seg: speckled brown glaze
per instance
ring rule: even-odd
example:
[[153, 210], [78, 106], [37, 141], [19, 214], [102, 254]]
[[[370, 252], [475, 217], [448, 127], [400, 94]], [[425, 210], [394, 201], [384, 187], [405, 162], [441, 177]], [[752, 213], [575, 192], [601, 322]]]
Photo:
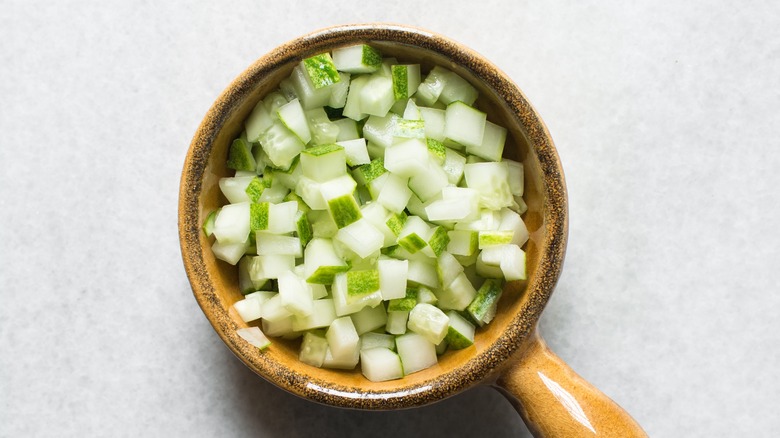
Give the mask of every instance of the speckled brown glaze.
[[[540, 117], [514, 83], [494, 65], [469, 49], [437, 34], [419, 29], [388, 24], [364, 24], [333, 27], [309, 34], [279, 47], [255, 62], [228, 86], [207, 113], [192, 142], [185, 161], [181, 182], [179, 208], [179, 230], [183, 260], [196, 299], [219, 335], [236, 355], [258, 374], [278, 386], [307, 399], [335, 406], [364, 409], [393, 409], [415, 407], [441, 400], [479, 383], [501, 382], [500, 373], [527, 348], [532, 333], [560, 275], [567, 239], [567, 203], [564, 177], [553, 142]], [[241, 297], [237, 287], [235, 268], [215, 260], [210, 250], [210, 242], [199, 229], [206, 215], [221, 203], [217, 181], [228, 174], [225, 163], [229, 142], [243, 130], [243, 121], [257, 102], [291, 72], [292, 68], [303, 58], [335, 48], [367, 41], [381, 50], [384, 55], [421, 64], [424, 71], [437, 64], [451, 69], [470, 81], [481, 93], [476, 105], [486, 112], [491, 120], [509, 129], [505, 156], [523, 161], [525, 165], [525, 199], [529, 209], [524, 217], [531, 235], [527, 248], [529, 280], [507, 284], [494, 322], [478, 333], [473, 347], [444, 354], [436, 366], [395, 381], [370, 383], [358, 371], [318, 369], [297, 361], [297, 342], [278, 340], [263, 353], [236, 336], [235, 329], [245, 325], [230, 306]]]

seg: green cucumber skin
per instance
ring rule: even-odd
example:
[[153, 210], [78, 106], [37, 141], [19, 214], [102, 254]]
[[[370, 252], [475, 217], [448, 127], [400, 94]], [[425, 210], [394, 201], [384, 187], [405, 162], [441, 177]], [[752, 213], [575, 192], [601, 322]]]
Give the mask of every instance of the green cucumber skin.
[[492, 306], [496, 305], [502, 294], [502, 289], [500, 283], [494, 280], [488, 279], [483, 284], [477, 292], [477, 294], [473, 301], [467, 306], [466, 311], [474, 322], [481, 327], [487, 323], [484, 320], [489, 311]]

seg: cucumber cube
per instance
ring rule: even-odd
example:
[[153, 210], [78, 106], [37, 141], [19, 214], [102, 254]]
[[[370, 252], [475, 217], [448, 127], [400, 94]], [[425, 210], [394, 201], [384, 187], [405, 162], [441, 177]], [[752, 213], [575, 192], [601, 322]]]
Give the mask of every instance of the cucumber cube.
[[449, 318], [449, 325], [446, 337], [445, 338], [449, 348], [456, 350], [466, 348], [474, 344], [475, 326], [455, 311], [450, 311], [446, 314]]
[[403, 119], [409, 120], [422, 121], [423, 119], [420, 109], [417, 105], [413, 99], [408, 99], [406, 102], [403, 113], [402, 115]]
[[362, 217], [366, 220], [377, 230], [383, 235], [382, 247], [388, 247], [396, 244], [396, 236], [388, 226], [387, 223], [389, 214], [380, 203], [373, 202], [364, 205], [361, 209]]
[[495, 315], [498, 302], [502, 294], [502, 289], [497, 280], [486, 280], [477, 292], [476, 296], [466, 309], [469, 315], [479, 326], [483, 326], [491, 321]]
[[328, 348], [323, 365], [324, 368], [339, 369], [351, 370], [356, 367], [360, 359], [360, 350], [356, 349], [343, 357], [334, 356], [331, 352], [330, 348]]
[[375, 200], [388, 210], [394, 213], [402, 213], [412, 195], [412, 190], [409, 188], [407, 179], [402, 178], [394, 174], [388, 174]]
[[450, 77], [453, 76], [449, 71], [436, 65], [428, 74], [423, 82], [419, 85], [416, 93], [416, 97], [419, 104], [425, 106], [432, 106], [439, 98]]
[[447, 105], [453, 102], [458, 101], [462, 102], [468, 105], [472, 105], [476, 100], [478, 96], [478, 91], [462, 77], [454, 73], [450, 72], [445, 85], [439, 97], [439, 101]]
[[380, 304], [374, 307], [366, 307], [354, 314], [350, 315], [356, 330], [359, 335], [363, 335], [365, 333], [385, 326], [387, 321], [387, 314], [384, 306]]
[[441, 166], [445, 163], [446, 157], [446, 152], [447, 148], [439, 141], [431, 138], [427, 138], [426, 143], [430, 154], [433, 159], [437, 164]]
[[448, 252], [444, 252], [437, 258], [437, 273], [440, 283], [444, 288], [448, 287], [463, 270], [463, 267], [453, 255]]
[[512, 239], [510, 243], [522, 247], [529, 238], [529, 233], [527, 228], [520, 215], [509, 209], [503, 209], [500, 211], [501, 217], [499, 226], [499, 230], [505, 230], [512, 231], [513, 235]]
[[348, 93], [351, 76], [349, 73], [339, 72], [339, 81], [332, 86], [332, 90], [330, 98], [328, 102], [328, 107], [336, 109], [341, 109], [345, 106]]
[[406, 333], [407, 328], [408, 316], [410, 311], [394, 311], [388, 310], [388, 318], [385, 330], [388, 333], [396, 335], [401, 335]]
[[207, 216], [203, 223], [202, 228], [204, 234], [208, 237], [212, 237], [216, 217], [220, 209], [216, 209], [218, 210], [211, 211]]
[[428, 368], [437, 364], [436, 346], [423, 336], [416, 333], [407, 333], [396, 338], [396, 342], [397, 350], [402, 362], [404, 371], [406, 375]]
[[333, 299], [317, 299], [312, 302], [313, 312], [308, 316], [293, 316], [292, 323], [292, 329], [295, 331], [302, 331], [320, 328], [327, 327], [337, 318], [335, 310]]
[[213, 233], [219, 243], [223, 245], [228, 244], [236, 244], [243, 243], [247, 241], [250, 229], [250, 205], [247, 201], [242, 203], [225, 205], [220, 211], [215, 220]]
[[330, 214], [338, 228], [343, 228], [357, 221], [362, 217], [359, 206], [353, 196], [350, 194], [328, 200], [328, 207]]
[[415, 93], [420, 83], [421, 77], [419, 64], [415, 64], [411, 65], [391, 65], [391, 73], [394, 97], [395, 100], [408, 99]]
[[394, 134], [396, 125], [400, 119], [394, 114], [389, 114], [385, 116], [379, 116], [371, 115], [366, 121], [363, 127], [363, 135], [367, 141], [384, 149], [390, 147], [393, 143]]
[[355, 179], [357, 181], [362, 185], [367, 185], [388, 171], [384, 166], [383, 158], [377, 158], [366, 164], [359, 167], [354, 171]]
[[249, 171], [255, 172], [257, 166], [253, 155], [252, 154], [250, 145], [243, 139], [240, 138], [233, 141], [229, 149], [229, 156], [226, 164], [229, 169]]
[[[378, 278], [376, 282], [377, 286], [374, 292], [365, 294], [361, 296], [356, 289], [353, 294], [349, 294], [349, 288], [347, 279], [347, 275], [350, 272], [336, 274], [333, 281], [333, 286], [331, 291], [333, 296], [335, 309], [338, 316], [344, 316], [358, 312], [367, 306], [374, 307], [380, 304], [382, 300], [381, 292], [378, 289]], [[363, 286], [366, 290], [374, 287], [373, 286]], [[352, 288], [355, 288], [355, 283]]]
[[419, 107], [420, 114], [424, 122], [425, 134], [427, 138], [441, 142], [445, 141], [445, 110], [423, 107]]
[[406, 287], [409, 262], [406, 260], [381, 259], [377, 261], [377, 269], [379, 273], [379, 281], [381, 294], [383, 300], [403, 299], [406, 295]]
[[392, 298], [388, 304], [388, 311], [411, 311], [417, 303], [417, 297], [419, 289], [418, 287], [406, 287], [404, 295], [402, 298], [393, 299]]
[[522, 196], [524, 192], [524, 168], [522, 163], [507, 159], [502, 160], [508, 165], [508, 174], [510, 189], [513, 196]]
[[268, 205], [268, 227], [265, 232], [276, 234], [282, 234], [291, 233], [296, 230], [296, 219], [298, 204], [296, 201], [289, 201], [276, 204], [272, 203]]
[[410, 282], [429, 287], [430, 288], [435, 289], [440, 286], [436, 269], [433, 263], [433, 258], [430, 263], [426, 261], [414, 260], [409, 260], [408, 281]]
[[460, 272], [450, 284], [437, 292], [438, 302], [439, 308], [447, 310], [451, 309], [461, 311], [465, 309], [473, 300], [476, 295], [476, 291], [471, 283], [466, 276], [464, 272]]
[[423, 286], [419, 286], [417, 294], [417, 299], [418, 303], [422, 303], [426, 304], [435, 305], [438, 301], [438, 299], [434, 293], [428, 288]]
[[313, 237], [327, 238], [330, 239], [336, 235], [338, 228], [330, 215], [329, 211], [312, 211], [308, 214], [311, 225]]
[[362, 44], [347, 47], [339, 48], [333, 50], [333, 61], [337, 69], [340, 71], [351, 73], [372, 73], [378, 70], [382, 64], [382, 58], [380, 52], [369, 45]]
[[486, 121], [486, 114], [467, 105], [460, 101], [456, 101], [449, 104], [445, 113], [445, 138], [451, 140], [467, 147], [479, 147], [482, 142]]
[[309, 207], [314, 210], [323, 210], [327, 209], [327, 204], [322, 195], [321, 187], [321, 183], [307, 177], [301, 176], [298, 181], [295, 190], [296, 195], [300, 196]]
[[339, 241], [361, 258], [365, 259], [373, 253], [381, 249], [386, 237], [367, 220], [362, 218], [340, 229], [335, 235], [334, 240]]
[[253, 279], [255, 278], [278, 279], [283, 273], [294, 270], [295, 264], [295, 256], [289, 255], [259, 255], [254, 258], [255, 262], [251, 269], [257, 270], [254, 273], [250, 272]]
[[283, 306], [294, 315], [302, 317], [309, 316], [313, 313], [313, 300], [310, 290], [304, 281], [291, 271], [288, 271], [280, 274], [278, 280], [279, 294]]
[[233, 306], [236, 311], [244, 322], [250, 322], [262, 318], [262, 308], [263, 300], [247, 297], [234, 303]]
[[328, 346], [334, 358], [344, 358], [351, 357], [355, 351], [359, 351], [359, 336], [350, 317], [341, 317], [333, 321], [326, 333], [326, 338], [328, 342]]
[[411, 139], [387, 148], [385, 151], [383, 164], [385, 168], [400, 177], [407, 178], [417, 175], [425, 174], [429, 170], [428, 166], [429, 156], [426, 143], [419, 139]]
[[356, 121], [349, 118], [345, 118], [341, 119], [335, 120], [332, 123], [338, 127], [338, 135], [336, 141], [339, 142], [351, 140], [360, 139], [361, 137], [358, 132], [357, 125]]
[[361, 346], [361, 351], [376, 348], [385, 348], [391, 350], [395, 350], [395, 338], [393, 335], [389, 334], [373, 332], [366, 332], [360, 336], [361, 340], [360, 344]]
[[336, 67], [329, 53], [324, 53], [303, 60], [302, 65], [315, 89], [319, 89], [339, 82], [340, 78]]
[[441, 193], [442, 189], [450, 183], [446, 172], [429, 157], [426, 157], [425, 167], [428, 169], [425, 172], [413, 175], [409, 180], [408, 186], [421, 202], [428, 202]]
[[426, 222], [417, 216], [409, 216], [406, 221], [400, 233], [397, 241], [399, 245], [408, 251], [413, 254], [421, 250], [427, 246], [427, 238], [431, 232], [430, 228]]
[[254, 178], [254, 176], [247, 176], [245, 177], [232, 177], [221, 178], [219, 181], [220, 190], [227, 199], [229, 203], [234, 204], [244, 202], [251, 202], [246, 190]]
[[287, 317], [274, 320], [262, 319], [262, 331], [269, 336], [292, 338], [299, 336], [300, 334], [292, 329], [292, 324], [293, 316], [287, 316]]
[[327, 144], [313, 147], [302, 151], [300, 155], [300, 162], [303, 176], [318, 182], [325, 182], [346, 174], [346, 156], [344, 147], [336, 144]]
[[466, 158], [450, 148], [446, 148], [445, 155], [445, 160], [442, 166], [443, 170], [447, 173], [448, 179], [451, 184], [457, 185], [462, 179], [466, 162]]
[[464, 167], [464, 173], [467, 187], [477, 190], [480, 194], [480, 205], [492, 210], [499, 210], [504, 207], [508, 207], [512, 205], [513, 199], [509, 186], [508, 179], [508, 169], [506, 163], [500, 162], [487, 162], [485, 163], [478, 163], [466, 164]]
[[[300, 64], [294, 68], [290, 78], [295, 92], [304, 109], [311, 109], [327, 105], [330, 101], [336, 85], [332, 85], [319, 88], [316, 88], [309, 77], [305, 68]], [[275, 113], [272, 108], [268, 108], [273, 116]], [[288, 102], [285, 100], [282, 104]]]
[[422, 303], [418, 303], [410, 312], [408, 322], [408, 329], [423, 336], [429, 341], [434, 344], [438, 344], [444, 339], [447, 334], [449, 323], [449, 318], [438, 308], [430, 304]]
[[304, 247], [310, 242], [313, 237], [313, 232], [311, 223], [309, 222], [307, 214], [299, 210], [296, 214], [296, 234], [300, 240], [300, 244]]
[[259, 101], [245, 122], [245, 129], [248, 141], [253, 143], [258, 141], [258, 138], [273, 124], [273, 120], [269, 111], [266, 107], [263, 101]]
[[402, 211], [396, 214], [392, 214], [387, 218], [386, 224], [391, 231], [397, 236], [400, 234], [408, 218], [408, 217], [404, 211]]
[[485, 248], [508, 244], [512, 242], [514, 234], [514, 231], [510, 230], [496, 231], [480, 231], [478, 239], [479, 241], [479, 249], [485, 249]]
[[271, 345], [271, 341], [263, 333], [258, 327], [250, 327], [246, 328], [240, 328], [235, 331], [240, 337], [248, 342], [252, 345], [262, 350], [266, 348]]
[[372, 269], [373, 270], [355, 271], [349, 271], [346, 273], [347, 287], [346, 304], [352, 304], [363, 299], [367, 296], [374, 294], [380, 290], [379, 283], [379, 275], [378, 270]]
[[289, 326], [288, 330], [292, 332], [292, 313], [282, 304], [282, 300], [280, 294], [276, 294], [264, 302], [262, 308], [263, 315], [262, 317], [264, 321], [272, 321], [289, 320]]
[[282, 122], [277, 121], [264, 133], [259, 137], [259, 142], [268, 157], [271, 164], [275, 167], [281, 169], [288, 169], [297, 155], [304, 149], [305, 145], [298, 137], [287, 129]]
[[299, 353], [299, 360], [304, 363], [317, 367], [322, 367], [328, 347], [327, 339], [323, 336], [312, 332], [309, 332], [304, 334]]
[[257, 255], [291, 255], [297, 258], [302, 257], [301, 239], [288, 236], [269, 234], [264, 233], [257, 236], [256, 241]]
[[[488, 251], [488, 254], [491, 254], [491, 248], [481, 251], [478, 257], [475, 264], [477, 274], [483, 278], [488, 278], [499, 279], [504, 277], [504, 273], [499, 266], [487, 263], [484, 261], [483, 256], [486, 255], [484, 251]], [[496, 248], [499, 255], [500, 259], [502, 251], [499, 249], [501, 248]]]
[[337, 141], [339, 132], [339, 127], [329, 119], [323, 108], [315, 108], [304, 111], [310, 132], [311, 132], [311, 143], [315, 145], [331, 144]]
[[357, 139], [340, 141], [335, 144], [337, 144], [344, 148], [344, 152], [346, 157], [346, 164], [352, 167], [369, 164], [370, 160], [366, 146], [366, 140], [362, 137]]
[[279, 119], [289, 131], [293, 133], [303, 144], [307, 144], [311, 139], [311, 132], [308, 124], [308, 120], [298, 99], [294, 99], [281, 107], [277, 111], [277, 115]]
[[402, 378], [404, 374], [404, 371], [400, 357], [388, 348], [377, 347], [369, 349], [361, 349], [360, 356], [361, 370], [364, 376], [370, 381], [377, 382], [392, 380]]
[[350, 85], [346, 102], [343, 111], [343, 116], [356, 121], [360, 121], [368, 116], [361, 108], [361, 99], [362, 91], [369, 79], [369, 76], [359, 76], [351, 79]]
[[371, 76], [363, 86], [360, 93], [360, 110], [364, 113], [371, 115], [382, 117], [386, 116], [395, 101], [393, 91], [393, 80], [383, 75], [376, 74]]
[[268, 186], [266, 182], [260, 178], [254, 176], [247, 187], [246, 186], [245, 192], [251, 202], [255, 203], [259, 202], [263, 192]]
[[347, 271], [349, 267], [342, 259], [338, 257], [330, 239], [314, 238], [308, 244], [304, 252], [304, 271], [307, 282], [317, 284], [331, 284], [334, 280], [334, 276], [338, 273]]
[[441, 226], [437, 226], [439, 227], [434, 228], [428, 240], [428, 247], [432, 250], [433, 254], [437, 257], [442, 254], [445, 250], [449, 242], [449, 237], [445, 228]]
[[490, 122], [486, 120], [483, 137], [480, 145], [476, 147], [466, 146], [466, 152], [480, 157], [490, 161], [500, 161], [503, 153], [507, 133], [506, 129]]

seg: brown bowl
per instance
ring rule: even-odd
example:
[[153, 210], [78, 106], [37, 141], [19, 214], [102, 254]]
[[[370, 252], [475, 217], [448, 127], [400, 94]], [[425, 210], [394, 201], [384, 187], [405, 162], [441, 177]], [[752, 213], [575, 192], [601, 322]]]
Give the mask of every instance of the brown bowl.
[[[393, 409], [415, 407], [438, 401], [478, 384], [494, 385], [507, 396], [537, 436], [646, 436], [626, 412], [578, 376], [548, 349], [536, 332], [537, 323], [560, 275], [567, 240], [567, 203], [564, 176], [554, 144], [542, 120], [516, 85], [499, 69], [473, 51], [445, 37], [424, 30], [389, 24], [365, 24], [333, 27], [312, 33], [282, 45], [255, 62], [228, 86], [208, 112], [192, 140], [185, 162], [180, 186], [179, 231], [184, 264], [197, 302], [223, 341], [252, 370], [275, 385], [310, 400], [335, 406], [365, 409]], [[522, 161], [525, 167], [525, 199], [529, 210], [523, 215], [531, 236], [526, 246], [529, 280], [507, 284], [494, 321], [476, 334], [475, 347], [443, 354], [438, 365], [394, 381], [370, 382], [359, 372], [315, 368], [298, 361], [298, 342], [275, 339], [272, 347], [262, 352], [237, 336], [235, 329], [246, 326], [231, 307], [240, 298], [235, 267], [216, 261], [210, 249], [211, 242], [199, 229], [206, 215], [222, 202], [217, 180], [230, 174], [225, 165], [228, 147], [243, 128], [243, 121], [262, 97], [274, 89], [303, 58], [344, 46], [368, 41], [386, 56], [421, 64], [423, 71], [440, 64], [464, 77], [481, 92], [476, 105], [488, 114], [488, 119], [509, 129], [504, 156]]]

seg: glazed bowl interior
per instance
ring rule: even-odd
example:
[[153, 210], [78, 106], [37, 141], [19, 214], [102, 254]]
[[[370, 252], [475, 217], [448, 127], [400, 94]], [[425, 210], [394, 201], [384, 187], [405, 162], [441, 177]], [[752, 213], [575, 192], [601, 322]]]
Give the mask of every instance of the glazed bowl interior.
[[[332, 28], [311, 34], [280, 47], [253, 64], [228, 87], [210, 110], [194, 138], [185, 164], [180, 197], [180, 233], [184, 262], [197, 300], [217, 332], [233, 352], [253, 370], [275, 385], [312, 400], [337, 406], [372, 409], [388, 409], [423, 405], [454, 394], [483, 380], [511, 354], [534, 327], [559, 275], [566, 238], [565, 189], [558, 159], [546, 128], [520, 91], [501, 71], [472, 51], [440, 36], [416, 29], [386, 25], [368, 25]], [[401, 63], [419, 63], [425, 73], [436, 64], [450, 69], [465, 78], [479, 90], [480, 96], [475, 105], [488, 114], [488, 119], [507, 128], [508, 133], [504, 156], [523, 162], [525, 167], [525, 200], [529, 208], [523, 217], [529, 229], [530, 239], [526, 245], [528, 280], [507, 284], [495, 320], [476, 334], [474, 348], [448, 352], [439, 358], [438, 365], [394, 381], [372, 382], [364, 378], [359, 369], [348, 371], [316, 368], [297, 361], [300, 340], [272, 339], [273, 345], [264, 352], [252, 347], [236, 335], [235, 330], [246, 325], [232, 308], [233, 303], [241, 299], [235, 267], [215, 259], [210, 249], [211, 243], [199, 229], [207, 214], [225, 202], [218, 187], [219, 179], [233, 174], [225, 165], [229, 144], [243, 131], [243, 121], [262, 97], [275, 89], [301, 59], [338, 47], [367, 42], [380, 50], [385, 57], [396, 57]]]

